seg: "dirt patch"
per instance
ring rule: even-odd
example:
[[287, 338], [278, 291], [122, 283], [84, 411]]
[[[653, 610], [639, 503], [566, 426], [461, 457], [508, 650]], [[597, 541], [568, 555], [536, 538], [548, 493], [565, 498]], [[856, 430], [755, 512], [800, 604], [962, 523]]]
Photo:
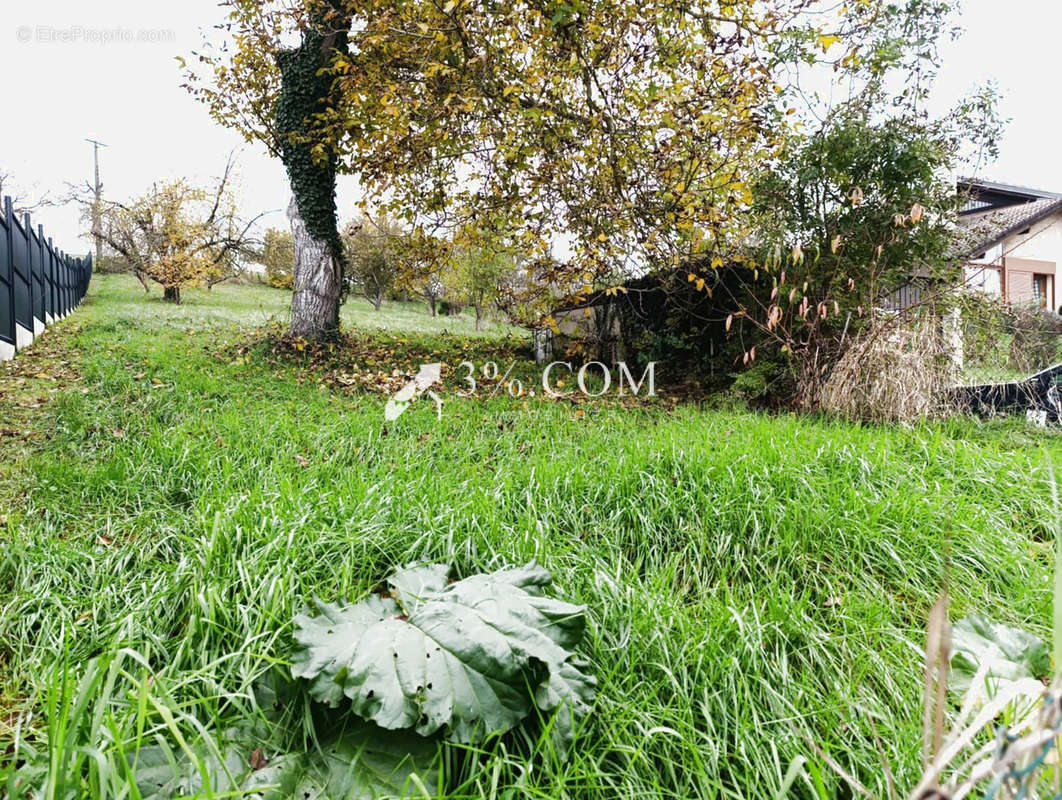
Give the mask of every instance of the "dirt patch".
[[18, 353], [14, 359], [0, 364], [0, 498], [5, 497], [9, 480], [29, 451], [49, 435], [44, 408], [65, 392], [78, 390], [88, 392], [82, 385], [82, 377], [79, 366], [79, 351], [71, 346], [71, 340], [82, 328], [76, 323], [68, 323], [59, 328], [51, 328], [29, 348]]

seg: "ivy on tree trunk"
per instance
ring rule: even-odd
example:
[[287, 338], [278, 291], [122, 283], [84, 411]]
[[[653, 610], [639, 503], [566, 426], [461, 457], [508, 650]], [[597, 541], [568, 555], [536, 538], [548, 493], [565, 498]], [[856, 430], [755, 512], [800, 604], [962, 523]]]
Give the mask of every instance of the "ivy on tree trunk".
[[334, 102], [332, 79], [326, 72], [334, 53], [348, 54], [347, 36], [343, 26], [326, 34], [313, 30], [304, 31], [300, 47], [278, 53], [276, 59], [281, 75], [281, 90], [275, 110], [281, 157], [286, 169], [293, 194], [288, 213], [294, 239], [295, 259], [290, 331], [293, 336], [311, 339], [327, 338], [336, 335], [339, 327], [339, 309], [343, 279], [343, 250], [338, 231], [335, 195], [337, 164], [335, 154], [324, 148], [314, 149], [311, 137], [312, 117], [327, 110]]

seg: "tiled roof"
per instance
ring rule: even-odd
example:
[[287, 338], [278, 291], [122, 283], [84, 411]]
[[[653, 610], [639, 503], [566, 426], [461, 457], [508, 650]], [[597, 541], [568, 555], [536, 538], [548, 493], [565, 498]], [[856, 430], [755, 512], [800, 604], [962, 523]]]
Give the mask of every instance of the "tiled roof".
[[975, 256], [1010, 235], [1030, 226], [1041, 219], [1056, 211], [1062, 210], [1062, 198], [1042, 198], [1037, 200], [1018, 204], [982, 213], [963, 215], [960, 220], [959, 248], [966, 257]]

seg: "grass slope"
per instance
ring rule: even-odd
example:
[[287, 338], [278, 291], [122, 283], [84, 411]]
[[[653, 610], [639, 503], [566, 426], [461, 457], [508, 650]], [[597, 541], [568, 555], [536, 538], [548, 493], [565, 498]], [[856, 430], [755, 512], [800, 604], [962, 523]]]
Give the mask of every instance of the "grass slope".
[[[681, 407], [448, 399], [441, 421], [422, 403], [385, 428], [380, 394], [336, 391], [299, 362], [217, 357], [218, 349], [282, 307], [282, 294], [236, 287], [191, 293], [180, 308], [142, 297], [125, 278], [97, 278], [85, 306], [4, 372], [0, 411], [18, 430], [2, 438], [0, 599], [0, 780], [24, 757], [52, 751], [52, 781], [78, 795], [117, 796], [127, 781], [117, 753], [168, 729], [192, 732], [195, 719], [222, 727], [258, 713], [248, 687], [290, 655], [290, 619], [310, 597], [361, 598], [396, 564], [422, 560], [452, 561], [459, 575], [537, 559], [555, 574], [558, 596], [588, 605], [591, 627], [583, 651], [600, 680], [599, 699], [566, 765], [553, 760], [545, 743], [509, 736], [488, 750], [455, 759], [447, 779], [453, 797], [690, 798], [775, 797], [794, 758], [806, 756], [793, 796], [811, 796], [821, 766], [800, 737], [805, 733], [884, 796], [875, 728], [903, 788], [918, 773], [920, 652], [926, 614], [949, 572], [954, 617], [973, 610], [1043, 633], [1049, 618], [1050, 511], [1042, 471], [1045, 454], [1062, 455], [1059, 438], [1010, 425], [966, 422], [904, 430]], [[88, 658], [122, 649], [135, 651], [98, 682], [84, 684], [84, 713], [63, 716]], [[427, 314], [394, 307], [385, 325], [442, 330]], [[824, 794], [847, 795], [824, 773]], [[344, 312], [364, 326], [372, 309]]]

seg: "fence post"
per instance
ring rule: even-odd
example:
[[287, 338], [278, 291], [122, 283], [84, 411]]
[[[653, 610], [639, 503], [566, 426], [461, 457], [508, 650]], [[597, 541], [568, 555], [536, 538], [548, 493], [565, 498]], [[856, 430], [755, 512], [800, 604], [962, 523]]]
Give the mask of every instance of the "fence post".
[[67, 314], [68, 310], [67, 295], [67, 280], [66, 261], [62, 250], [59, 250], [57, 256], [60, 267], [60, 284], [61, 288], [60, 297], [59, 317], [64, 318]]
[[62, 250], [59, 253], [59, 259], [63, 264], [63, 315], [65, 318], [70, 311], [70, 259], [67, 258], [66, 251]]
[[24, 265], [27, 288], [27, 308], [28, 314], [27, 319], [28, 343], [32, 344], [38, 334], [35, 313], [35, 285], [33, 263], [33, 244], [32, 223], [30, 215], [27, 211], [23, 214], [22, 227], [25, 243], [25, 260]]
[[[33, 339], [32, 276], [30, 246], [29, 236], [26, 230], [27, 218], [20, 226], [12, 210], [12, 222], [13, 286], [15, 298], [15, 343], [16, 351], [32, 345]], [[15, 242], [15, 232], [21, 237]]]
[[34, 339], [38, 338], [43, 332], [45, 327], [41, 307], [41, 301], [43, 300], [41, 264], [41, 251], [39, 245], [39, 241], [34, 234], [30, 214], [26, 212], [24, 219], [27, 241], [28, 272], [30, 287], [30, 306], [31, 328]]
[[5, 240], [4, 257], [0, 263], [0, 281], [6, 282], [7, 294], [6, 298], [0, 297], [0, 301], [4, 302], [5, 307], [0, 315], [0, 319], [6, 318], [0, 328], [0, 360], [8, 360], [14, 357], [16, 340], [15, 335], [15, 308], [13, 249], [13, 219], [12, 202], [10, 196], [5, 196], [3, 201], [4, 205]]
[[47, 280], [48, 274], [47, 247], [42, 224], [38, 224], [37, 235], [39, 257], [39, 264], [40, 286], [41, 296], [39, 302], [39, 310], [42, 327], [46, 327], [49, 323], [47, 306], [48, 290]]
[[47, 259], [47, 269], [46, 273], [48, 285], [47, 290], [46, 315], [46, 324], [51, 325], [55, 323], [55, 264], [52, 238], [48, 237], [46, 245]]

